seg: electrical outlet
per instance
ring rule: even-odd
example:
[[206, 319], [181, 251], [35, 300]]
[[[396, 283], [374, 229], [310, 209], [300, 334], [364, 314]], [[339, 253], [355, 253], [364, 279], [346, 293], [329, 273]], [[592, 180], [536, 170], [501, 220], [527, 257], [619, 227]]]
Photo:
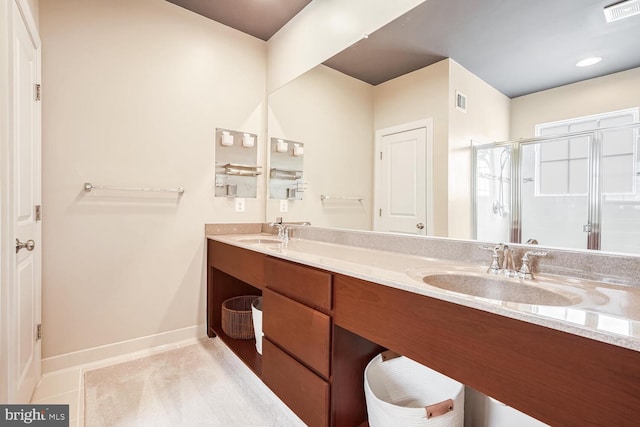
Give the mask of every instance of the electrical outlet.
[[280, 212], [288, 212], [288, 200], [284, 199], [282, 200], [280, 200]]
[[243, 198], [235, 198], [235, 211], [238, 212], [244, 212], [245, 210], [245, 199]]

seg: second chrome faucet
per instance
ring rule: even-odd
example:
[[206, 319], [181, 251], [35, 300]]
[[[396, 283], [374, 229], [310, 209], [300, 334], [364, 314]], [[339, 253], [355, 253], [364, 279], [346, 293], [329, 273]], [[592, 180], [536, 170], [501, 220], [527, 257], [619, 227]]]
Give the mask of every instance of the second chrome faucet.
[[481, 249], [493, 251], [492, 261], [486, 273], [508, 277], [517, 277], [521, 279], [528, 280], [534, 279], [529, 262], [531, 257], [534, 256], [542, 257], [547, 255], [547, 253], [543, 251], [526, 251], [521, 260], [522, 262], [520, 269], [517, 271], [513, 257], [513, 249], [503, 243], [501, 243], [494, 246], [481, 246]]

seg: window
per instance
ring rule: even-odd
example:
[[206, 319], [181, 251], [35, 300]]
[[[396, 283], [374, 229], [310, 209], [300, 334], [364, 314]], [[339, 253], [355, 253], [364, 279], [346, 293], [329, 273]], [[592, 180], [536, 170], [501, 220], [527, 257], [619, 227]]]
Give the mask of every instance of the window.
[[[588, 168], [590, 141], [594, 138], [601, 138], [601, 172], [603, 177], [602, 188], [602, 195], [615, 195], [634, 194], [636, 189], [637, 153], [637, 129], [618, 129], [613, 131], [603, 131], [570, 138], [562, 138], [542, 143], [537, 147], [536, 188], [536, 196], [586, 195], [588, 191]], [[603, 129], [632, 123], [638, 121], [638, 108], [556, 122], [541, 124], [536, 126], [536, 135], [544, 137], [563, 134]]]

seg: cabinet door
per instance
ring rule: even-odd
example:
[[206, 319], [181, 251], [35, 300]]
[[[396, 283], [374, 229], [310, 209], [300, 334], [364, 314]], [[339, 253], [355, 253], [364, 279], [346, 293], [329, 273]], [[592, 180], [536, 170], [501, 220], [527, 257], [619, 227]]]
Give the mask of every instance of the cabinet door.
[[281, 350], [267, 339], [263, 339], [263, 368], [262, 379], [266, 385], [310, 427], [321, 426], [327, 426], [329, 418], [329, 384]]
[[267, 287], [306, 305], [314, 308], [327, 314], [331, 311], [332, 275], [327, 272], [285, 261], [273, 258], [266, 258], [264, 266], [265, 270], [265, 280]]
[[325, 378], [329, 379], [330, 365], [329, 359], [331, 318], [326, 315], [288, 298], [266, 289], [263, 293], [263, 329], [266, 336], [274, 342]]

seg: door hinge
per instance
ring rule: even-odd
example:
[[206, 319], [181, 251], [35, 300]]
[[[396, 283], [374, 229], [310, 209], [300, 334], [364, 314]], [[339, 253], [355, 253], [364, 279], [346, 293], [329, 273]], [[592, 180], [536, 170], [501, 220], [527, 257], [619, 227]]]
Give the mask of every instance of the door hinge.
[[41, 84], [35, 84], [35, 99], [36, 101], [40, 101], [41, 99]]
[[381, 151], [380, 154], [380, 160], [382, 160], [383, 153]]
[[36, 205], [35, 208], [35, 220], [37, 221], [41, 221], [42, 217], [42, 209], [41, 205]]
[[379, 215], [381, 218], [382, 214], [382, 209], [379, 209]]
[[42, 324], [38, 324], [37, 326], [36, 333], [36, 341], [40, 340], [42, 337]]

